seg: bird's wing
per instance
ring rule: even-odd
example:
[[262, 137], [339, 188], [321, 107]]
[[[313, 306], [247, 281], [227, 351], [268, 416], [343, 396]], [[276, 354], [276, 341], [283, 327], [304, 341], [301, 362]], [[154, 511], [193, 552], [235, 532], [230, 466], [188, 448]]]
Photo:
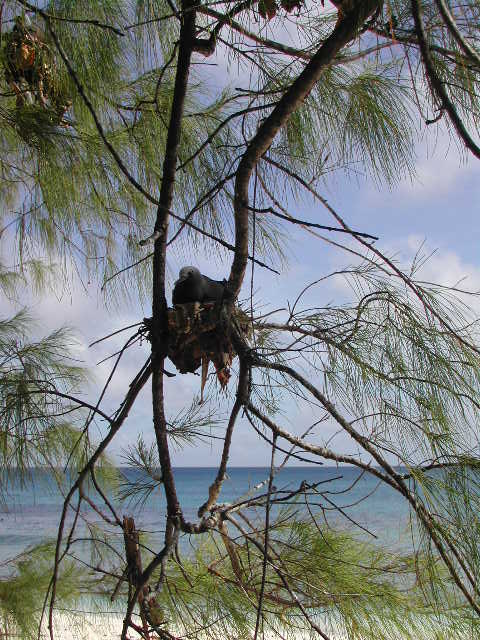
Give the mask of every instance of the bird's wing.
[[207, 276], [203, 276], [203, 277], [209, 284], [220, 285], [224, 287], [225, 287], [225, 281], [223, 280], [215, 280]]

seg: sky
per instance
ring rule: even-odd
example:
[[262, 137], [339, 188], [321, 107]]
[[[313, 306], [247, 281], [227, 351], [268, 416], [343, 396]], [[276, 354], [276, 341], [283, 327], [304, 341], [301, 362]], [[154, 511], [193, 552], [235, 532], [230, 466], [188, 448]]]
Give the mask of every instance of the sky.
[[[407, 264], [421, 246], [424, 254], [434, 252], [424, 267], [422, 277], [443, 284], [454, 284], [463, 279], [462, 288], [480, 291], [480, 266], [478, 210], [480, 199], [480, 168], [474, 158], [465, 162], [455, 147], [443, 140], [434, 152], [428, 152], [423, 145], [419, 145], [418, 177], [415, 181], [405, 180], [393, 188], [379, 187], [367, 178], [353, 182], [337, 177], [321, 191], [351, 226], [379, 236], [377, 247]], [[46, 333], [61, 325], [74, 327], [80, 343], [80, 355], [96, 378], [90, 394], [92, 401], [110, 370], [113, 360], [97, 366], [96, 363], [120, 347], [128, 332], [90, 349], [87, 344], [113, 331], [141, 320], [146, 313], [140, 308], [106, 309], [95, 285], [91, 283], [86, 292], [76, 286], [73, 293], [49, 294], [31, 299], [30, 306], [39, 323], [40, 331]], [[339, 264], [339, 256], [328, 251], [325, 244], [294, 227], [289, 248], [289, 266], [278, 276], [257, 268], [255, 298], [271, 310], [284, 305], [286, 299], [292, 302], [303, 285], [330, 272]], [[142, 392], [127, 422], [113, 442], [110, 453], [115, 461], [121, 464], [126, 448], [135, 441], [140, 433], [147, 443], [152, 440], [151, 394], [148, 384]], [[244, 418], [236, 426], [230, 460], [230, 466], [267, 466], [269, 458], [268, 447], [260, 441]], [[124, 395], [129, 383], [148, 355], [148, 343], [132, 348], [123, 359], [111, 385], [104, 405], [107, 411], [113, 411]], [[170, 420], [200, 394], [200, 378], [188, 373], [167, 380], [167, 409]], [[219, 460], [221, 440], [172, 451], [174, 466], [215, 466]], [[315, 415], [292, 405], [283, 417], [283, 425], [297, 432], [315, 420]], [[327, 222], [324, 212], [315, 205], [289, 203], [291, 212], [311, 221]], [[197, 264], [209, 277], [222, 278], [228, 274], [207, 259], [192, 255], [191, 264]], [[336, 439], [336, 449], [353, 454], [357, 448], [344, 436]], [[334, 433], [334, 425], [323, 425], [312, 441], [319, 442]], [[335, 301], [335, 291], [330, 288], [326, 299], [320, 291], [318, 304]], [[8, 315], [13, 308], [4, 300], [1, 306], [1, 315]], [[168, 370], [174, 371], [173, 365], [168, 362]], [[231, 394], [225, 408], [232, 402]], [[215, 434], [222, 435], [221, 427]], [[204, 410], [208, 412], [208, 400]]]
[[[361, 174], [352, 179], [342, 172], [335, 173], [319, 189], [350, 226], [380, 237], [377, 247], [407, 264], [421, 246], [424, 254], [433, 253], [421, 272], [424, 279], [451, 285], [463, 279], [462, 288], [480, 291], [479, 211], [480, 193], [480, 166], [473, 156], [468, 158], [450, 141], [446, 132], [440, 130], [435, 143], [420, 139], [417, 145], [417, 175], [415, 179], [403, 179], [394, 187], [380, 186]], [[94, 282], [84, 290], [75, 282], [71, 290], [30, 297], [27, 301], [38, 321], [41, 332], [46, 333], [62, 325], [74, 328], [79, 341], [79, 354], [94, 374], [95, 382], [88, 395], [92, 401], [110, 371], [112, 360], [100, 365], [95, 364], [117, 350], [129, 333], [122, 334], [93, 348], [87, 348], [91, 342], [113, 331], [142, 320], [149, 310], [125, 305], [119, 309], [106, 309]], [[316, 239], [298, 228], [290, 228], [288, 251], [289, 263], [279, 276], [256, 268], [255, 297], [267, 310], [285, 306], [285, 300], [293, 301], [303, 286], [339, 267], [339, 257]], [[121, 464], [125, 450], [141, 435], [148, 443], [152, 440], [151, 394], [148, 384], [140, 395], [128, 420], [114, 440], [110, 452], [114, 460]], [[230, 466], [266, 466], [269, 462], [269, 450], [253, 431], [244, 418], [236, 426], [230, 458]], [[105, 399], [104, 410], [112, 412], [125, 395], [129, 383], [148, 356], [149, 343], [131, 348], [122, 360]], [[166, 381], [166, 401], [169, 420], [183, 410], [200, 392], [200, 378], [189, 373]], [[219, 463], [221, 439], [173, 451], [174, 466], [215, 466]], [[297, 202], [290, 201], [287, 206], [292, 214], [309, 221], [332, 224], [324, 209], [311, 201]], [[187, 263], [196, 265], [208, 276], [219, 280], [228, 275], [228, 265], [222, 266], [192, 252]], [[299, 432], [317, 417], [292, 405], [282, 417], [285, 426]], [[332, 287], [318, 292], [318, 305], [325, 304], [345, 293]], [[357, 448], [344, 436], [336, 439], [336, 449], [353, 454]], [[313, 437], [319, 443], [334, 433], [333, 425], [323, 424]], [[0, 303], [0, 316], [8, 316], [17, 308], [4, 299]], [[232, 380], [229, 396], [224, 402], [225, 410], [233, 403], [234, 384]], [[213, 433], [222, 436], [222, 427]], [[174, 271], [183, 265], [173, 264]], [[208, 412], [208, 399], [203, 409]], [[170, 361], [167, 368], [174, 371]], [[342, 264], [350, 262], [347, 256]], [[214, 391], [212, 401], [218, 397]]]

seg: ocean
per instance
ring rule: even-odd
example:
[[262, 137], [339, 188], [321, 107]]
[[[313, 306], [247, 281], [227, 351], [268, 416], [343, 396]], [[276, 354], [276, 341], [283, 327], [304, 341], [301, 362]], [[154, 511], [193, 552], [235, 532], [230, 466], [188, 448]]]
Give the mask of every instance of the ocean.
[[[321, 482], [318, 488], [323, 494], [308, 497], [320, 524], [326, 521], [332, 526], [348, 529], [373, 542], [398, 550], [405, 549], [410, 544], [409, 511], [405, 500], [389, 486], [379, 485], [377, 479], [352, 467], [332, 467], [307, 466], [286, 468], [280, 471], [275, 479], [275, 489], [287, 491], [298, 487], [303, 480], [310, 484]], [[48, 471], [32, 470], [30, 482], [23, 486], [15, 478], [6, 488], [6, 499], [0, 503], [0, 563], [17, 555], [29, 547], [45, 541], [55, 539], [63, 502], [63, 498]], [[121, 503], [112, 497], [118, 514], [135, 517], [136, 526], [149, 534], [151, 546], [160, 548], [165, 522], [165, 497], [161, 488], [150, 495], [142, 506], [131, 502]], [[175, 475], [178, 495], [186, 518], [195, 522], [197, 509], [205, 500], [216, 472], [215, 468], [175, 468]], [[234, 468], [228, 469], [228, 478], [224, 484], [219, 502], [231, 502], [268, 477], [269, 469], [256, 467]], [[87, 505], [82, 511], [89, 522], [99, 522], [99, 516]], [[121, 468], [121, 472], [131, 481], [139, 475], [135, 469]], [[302, 500], [289, 508], [296, 509], [300, 517], [307, 514]], [[256, 493], [266, 493], [265, 486]], [[188, 541], [185, 535], [182, 544], [187, 545]], [[86, 525], [80, 523], [79, 532]], [[120, 543], [122, 532], [118, 532]]]

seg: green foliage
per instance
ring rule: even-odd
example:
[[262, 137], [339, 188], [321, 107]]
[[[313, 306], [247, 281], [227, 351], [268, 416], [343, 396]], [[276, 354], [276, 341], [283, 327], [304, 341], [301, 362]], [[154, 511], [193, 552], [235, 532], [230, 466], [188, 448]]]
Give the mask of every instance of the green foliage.
[[[289, 638], [309, 631], [308, 618], [327, 631], [358, 639], [457, 638], [478, 633], [477, 624], [440, 563], [431, 538], [440, 540], [466, 579], [477, 583], [480, 576], [478, 422], [480, 417], [478, 331], [461, 302], [442, 288], [397, 278], [371, 258], [343, 273], [354, 293], [354, 303], [299, 311], [292, 307], [284, 327], [259, 323], [253, 351], [277, 365], [307, 360], [307, 375], [345, 415], [345, 424], [359, 430], [359, 441], [402, 463], [408, 470], [401, 479], [415, 497], [412, 521], [415, 555], [400, 556], [368, 544], [347, 532], [307, 523], [284, 512], [271, 527], [261, 624], [266, 632]], [[72, 268], [102, 284], [108, 302], [151, 300], [151, 264], [138, 240], [150, 236], [156, 217], [176, 75], [179, 21], [170, 0], [50, 0], [34, 18], [51, 57], [50, 106], [20, 105], [8, 75], [0, 80], [0, 236], [2, 255], [0, 289], [13, 299], [26, 284], [38, 290], [57, 283]], [[262, 157], [253, 179], [249, 251], [278, 267], [288, 254], [288, 233], [268, 207], [282, 208], [286, 195], [300, 196], [297, 176], [310, 187], [332, 167], [369, 173], [376, 181], [391, 184], [415, 172], [414, 144], [428, 114], [444, 113], [420, 68], [409, 2], [390, 0], [377, 18], [324, 69], [322, 77]], [[287, 19], [264, 1], [225, 18], [216, 34], [218, 60], [228, 71], [213, 81], [210, 68], [194, 54], [183, 117], [168, 242], [170, 257], [182, 258], [208, 251], [221, 261], [231, 256], [224, 244], [235, 242], [233, 211], [235, 176], [240, 160], [259, 128], [328, 36], [338, 16], [313, 3]], [[0, 468], [3, 494], [13, 472], [27, 482], [31, 466], [49, 467], [64, 490], [73, 472], [83, 468], [94, 450], [88, 434], [92, 415], [82, 399], [89, 376], [75, 359], [71, 333], [63, 329], [39, 339], [32, 338], [32, 320], [25, 311], [0, 322]], [[227, 521], [231, 539], [226, 544], [225, 531], [210, 531], [183, 562], [172, 548], [149, 582], [165, 586], [155, 595], [166, 622], [190, 636], [200, 622], [212, 638], [252, 636], [259, 606], [265, 543], [261, 525], [234, 511]], [[422, 6], [435, 69], [468, 127], [479, 125], [478, 70], [437, 16], [436, 2], [428, 0]], [[6, 629], [33, 638], [49, 576], [51, 547], [34, 548], [13, 563], [10, 577], [0, 582], [0, 608]], [[103, 455], [98, 464], [99, 491], [116, 486], [116, 496], [141, 504], [164, 484], [157, 447], [141, 437], [124, 455], [138, 476], [115, 485], [115, 472]], [[118, 588], [127, 596], [125, 558], [109, 537], [119, 518], [94, 510], [109, 526], [87, 523], [92, 565], [105, 575], [88, 583], [98, 606]], [[251, 397], [270, 417], [280, 416], [286, 399], [302, 408], [309, 399], [301, 383], [285, 373], [267, 369], [251, 375]], [[172, 445], [182, 448], [214, 436], [219, 416], [193, 403], [164, 426]], [[265, 36], [264, 15], [279, 29], [296, 24], [299, 50], [286, 49], [281, 43], [251, 43]], [[74, 599], [84, 587], [82, 575], [64, 558], [56, 594]], [[469, 42], [478, 43], [479, 3], [467, 0], [458, 19]], [[198, 8], [199, 37], [209, 38], [214, 24], [205, 4]], [[20, 6], [9, 0], [1, 7], [5, 40]], [[55, 107], [60, 95], [72, 100], [64, 118]], [[153, 557], [141, 537], [144, 562]], [[339, 460], [335, 451], [326, 450], [324, 457]], [[285, 172], [271, 166], [270, 159], [285, 166]], [[169, 512], [168, 526], [181, 515]], [[80, 488], [88, 493], [94, 477]], [[77, 556], [76, 567], [89, 563]]]
[[[0, 167], [10, 199], [26, 197], [22, 220], [6, 209], [3, 219], [18, 236], [24, 256], [35, 260], [47, 258], [67, 267], [72, 262], [101, 283], [146, 255], [137, 242], [151, 233], [156, 207], [132, 186], [104, 143], [89, 110], [56, 51], [56, 81], [74, 102], [65, 116], [70, 125], [57, 127], [50, 112], [36, 107], [15, 109], [12, 98], [3, 98], [0, 113]], [[60, 19], [50, 23], [94, 110], [105, 137], [122, 159], [125, 168], [155, 200], [158, 194], [166, 137], [166, 124], [172, 97], [178, 27], [176, 19], [157, 19], [171, 14], [169, 3], [101, 1], [90, 2], [50, 2], [45, 10]], [[331, 66], [270, 150], [274, 158], [288, 161], [292, 168], [310, 173], [313, 161], [315, 179], [326, 170], [321, 158], [329, 157], [335, 166], [349, 166], [360, 161], [378, 179], [393, 182], [414, 171], [412, 145], [416, 135], [411, 118], [412, 93], [395, 65], [364, 57], [353, 63]], [[178, 216], [192, 215], [192, 223], [227, 242], [233, 242], [232, 180], [222, 181], [236, 168], [231, 149], [241, 149], [245, 132], [253, 133], [300, 69], [289, 59], [273, 60], [259, 51], [259, 96], [252, 99], [227, 85], [215, 90], [207, 73], [199, 68], [189, 86], [179, 156], [182, 169], [176, 173], [177, 188], [173, 209]], [[255, 254], [278, 264], [284, 260], [287, 236], [273, 216], [256, 216]], [[132, 296], [131, 277], [135, 279], [140, 299], [150, 290], [150, 264], [148, 260], [108, 282], [104, 290], [109, 301], [118, 301], [120, 295]], [[171, 224], [172, 251], [178, 256], [199, 248], [217, 252], [221, 260], [226, 257], [225, 249], [174, 219]], [[307, 40], [314, 50], [331, 27], [331, 16], [316, 18], [298, 17], [299, 38]], [[296, 191], [295, 180], [274, 172], [265, 173], [272, 191]], [[126, 35], [88, 23], [88, 19], [112, 26]], [[54, 49], [48, 29], [42, 29], [49, 47]], [[246, 108], [251, 110], [242, 117], [231, 117]], [[249, 22], [247, 11], [237, 18]], [[169, 67], [162, 67], [174, 57]]]
[[161, 485], [163, 480], [161, 474], [159, 461], [155, 443], [147, 445], [142, 436], [139, 436], [135, 446], [131, 446], [124, 452], [123, 459], [130, 471], [135, 470], [136, 476], [133, 480], [127, 476], [123, 475], [119, 485], [118, 496], [120, 500], [131, 502], [137, 505], [144, 505], [148, 499]]
[[[123, 501], [143, 506], [150, 496], [161, 486], [163, 479], [161, 475], [157, 445], [154, 441], [148, 445], [140, 434], [136, 443], [125, 450], [122, 457], [125, 464], [129, 469], [129, 477], [133, 469], [135, 473], [133, 480], [124, 474], [118, 486], [118, 498]], [[222, 425], [223, 421], [217, 417], [213, 409], [207, 409], [199, 403], [198, 398], [195, 398], [190, 405], [179, 411], [168, 423], [167, 432], [173, 445], [180, 449], [202, 441], [206, 442], [215, 437], [214, 432]]]
[[[425, 589], [432, 585], [428, 560], [421, 556], [397, 555], [358, 539], [350, 533], [291, 519], [280, 514], [270, 532], [272, 561], [268, 563], [262, 625], [265, 634], [273, 633], [290, 638], [309, 633], [309, 624], [299, 618], [295, 598], [300, 601], [310, 617], [327, 635], [362, 639], [433, 638], [463, 638], [473, 622], [462, 609], [449, 601], [450, 589], [443, 573], [439, 571], [432, 584], [444, 594], [445, 609], [430, 607], [425, 598]], [[255, 626], [256, 602], [261, 582], [262, 566], [262, 534], [252, 532], [250, 538], [236, 537], [234, 548], [242, 570], [240, 579], [234, 572], [228, 554], [221, 554], [222, 540], [220, 536], [198, 544], [194, 557], [183, 557], [178, 564], [171, 564], [165, 580], [174, 587], [154, 594], [170, 628], [177, 628], [181, 634], [189, 632], [189, 615], [194, 615], [199, 627], [207, 627], [210, 638], [243, 637]], [[286, 589], [281, 577], [288, 579], [290, 591]]]
[[3, 294], [7, 298], [13, 298], [16, 294], [18, 290], [18, 286], [22, 283], [22, 279], [18, 272], [10, 270], [2, 265], [0, 265], [0, 288]]
[[[89, 450], [82, 428], [86, 416], [81, 405], [68, 399], [69, 394], [81, 392], [88, 379], [87, 372], [72, 355], [72, 335], [68, 330], [60, 329], [37, 341], [28, 340], [28, 334], [33, 330], [33, 321], [26, 311], [21, 311], [11, 318], [0, 321], [0, 469], [5, 480], [12, 471], [27, 477], [30, 467], [45, 466], [55, 469], [68, 461], [72, 468], [77, 469], [82, 465]], [[1, 491], [6, 489], [2, 480]]]
[[[355, 300], [352, 304], [296, 312], [284, 329], [302, 337], [302, 344], [310, 353], [308, 368], [309, 376], [359, 433], [371, 445], [408, 469], [407, 483], [414, 492], [416, 501], [430, 514], [429, 522], [450, 549], [454, 545], [475, 580], [480, 578], [478, 513], [480, 509], [478, 446], [479, 442], [476, 426], [480, 417], [480, 360], [475, 346], [478, 342], [478, 322], [474, 320], [470, 308], [455, 290], [422, 282], [411, 281], [423, 297], [424, 303], [398, 278], [388, 275], [371, 260], [334, 275], [350, 286]], [[435, 555], [427, 525], [412, 511], [414, 543], [430, 556], [433, 568]], [[281, 408], [280, 395], [302, 393], [297, 385], [290, 383], [285, 392], [286, 376], [270, 372], [268, 380], [272, 388], [277, 388], [277, 404]], [[277, 350], [285, 340], [270, 329], [270, 340], [277, 340]], [[439, 316], [448, 319], [448, 328], [437, 320]], [[263, 347], [266, 356], [272, 347]], [[266, 409], [272, 405], [267, 399]]]
[[[8, 637], [12, 636], [24, 640], [33, 640], [37, 637], [45, 595], [49, 587], [52, 565], [54, 546], [46, 543], [27, 550], [19, 556], [9, 561], [1, 568], [9, 570], [10, 576], [0, 578], [0, 632]], [[84, 587], [86, 574], [71, 562], [65, 562], [62, 566], [58, 587], [58, 601], [60, 607], [69, 607], [77, 602]]]
[[342, 167], [350, 167], [359, 162], [378, 181], [397, 182], [406, 176], [414, 174], [414, 147], [415, 133], [411, 110], [411, 93], [407, 83], [399, 80], [393, 64], [359, 65], [332, 66], [322, 75], [322, 81], [317, 84], [303, 107], [295, 112], [272, 150], [279, 160], [283, 157], [288, 165], [302, 171], [312, 172], [312, 159], [328, 156], [332, 165]]

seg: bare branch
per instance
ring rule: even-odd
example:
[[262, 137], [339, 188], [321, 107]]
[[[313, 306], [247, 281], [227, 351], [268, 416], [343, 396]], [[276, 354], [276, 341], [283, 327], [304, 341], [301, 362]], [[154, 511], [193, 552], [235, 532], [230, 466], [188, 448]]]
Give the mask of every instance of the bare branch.
[[249, 368], [244, 359], [240, 364], [239, 380], [237, 386], [236, 400], [231, 412], [229, 422], [227, 427], [221, 461], [218, 470], [216, 478], [212, 485], [210, 486], [208, 500], [198, 509], [198, 516], [201, 517], [214, 506], [220, 493], [223, 482], [225, 478], [234, 426], [240, 410], [244, 405], [248, 395], [249, 373]]
[[412, 13], [414, 18], [415, 26], [423, 62], [427, 78], [434, 94], [438, 97], [442, 106], [448, 115], [459, 136], [466, 146], [476, 157], [480, 159], [480, 147], [473, 140], [460, 117], [451, 100], [442, 82], [435, 69], [427, 41], [421, 15], [420, 4], [418, 0], [411, 0]]
[[284, 94], [273, 111], [261, 124], [256, 134], [250, 142], [239, 164], [236, 177], [234, 206], [235, 214], [235, 244], [236, 250], [229, 279], [229, 287], [236, 297], [239, 293], [243, 280], [247, 262], [248, 250], [248, 228], [249, 184], [251, 175], [258, 162], [268, 149], [277, 133], [286, 123], [294, 111], [301, 105], [334, 57], [356, 34], [365, 21], [379, 6], [378, 0], [365, 0], [356, 3], [353, 9], [340, 21], [312, 59], [291, 86]]
[[333, 227], [316, 223], [313, 223], [298, 219], [292, 216], [279, 213], [271, 207], [263, 208], [256, 208], [249, 206], [248, 210], [258, 213], [270, 213], [276, 217], [304, 227], [314, 228], [341, 233], [348, 233], [352, 235], [358, 236], [374, 240], [378, 240], [380, 238], [367, 233], [350, 230], [343, 228]]
[[[108, 433], [98, 446], [94, 453], [90, 457], [84, 468], [80, 471], [76, 480], [65, 497], [59, 524], [55, 554], [55, 560], [54, 569], [50, 585], [49, 629], [51, 640], [54, 640], [53, 621], [53, 614], [55, 602], [60, 558], [60, 553], [66, 516], [69, 505], [72, 498], [75, 493], [80, 487], [83, 481], [86, 476], [94, 466], [116, 434], [124, 423], [139, 393], [149, 378], [152, 370], [151, 364], [147, 364], [136, 377], [132, 383], [128, 392], [111, 423], [111, 425]], [[48, 592], [45, 597], [48, 598]]]

